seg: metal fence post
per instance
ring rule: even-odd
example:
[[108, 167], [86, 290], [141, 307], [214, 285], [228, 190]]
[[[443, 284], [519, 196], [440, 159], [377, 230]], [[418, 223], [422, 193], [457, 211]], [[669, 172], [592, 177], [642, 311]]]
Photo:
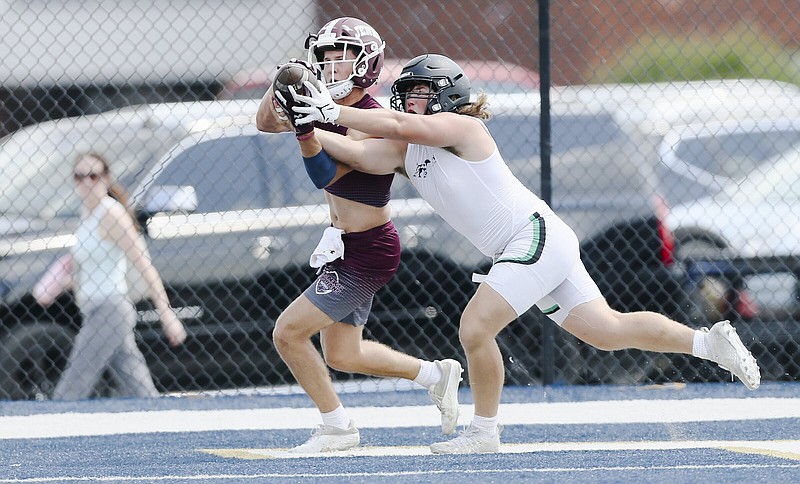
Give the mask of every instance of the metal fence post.
[[[551, 204], [552, 193], [550, 157], [551, 153], [550, 108], [549, 90], [550, 86], [549, 0], [539, 0], [538, 4], [539, 26], [539, 52], [541, 108], [540, 140], [541, 152], [541, 196], [546, 203]], [[545, 324], [543, 330], [543, 382], [546, 386], [554, 382], [554, 329], [552, 324]]]

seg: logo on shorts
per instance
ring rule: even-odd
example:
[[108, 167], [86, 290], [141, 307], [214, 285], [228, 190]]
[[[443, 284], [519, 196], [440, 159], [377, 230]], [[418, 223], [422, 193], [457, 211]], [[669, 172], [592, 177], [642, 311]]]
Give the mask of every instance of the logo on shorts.
[[339, 290], [340, 286], [338, 273], [334, 270], [325, 270], [319, 277], [315, 286], [315, 293], [319, 295], [324, 295]]

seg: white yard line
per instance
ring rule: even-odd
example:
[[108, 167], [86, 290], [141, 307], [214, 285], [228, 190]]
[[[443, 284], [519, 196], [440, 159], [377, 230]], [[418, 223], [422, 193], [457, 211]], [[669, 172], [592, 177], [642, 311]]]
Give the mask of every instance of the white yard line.
[[[179, 410], [85, 413], [54, 413], [20, 416], [0, 416], [0, 439], [45, 438], [169, 432], [185, 432], [246, 430], [309, 429], [319, 421], [319, 413], [314, 408], [270, 408], [263, 409]], [[548, 403], [502, 404], [499, 418], [505, 425], [526, 424], [589, 424], [701, 422], [800, 418], [800, 398], [706, 398], [682, 400], [628, 400]], [[348, 412], [361, 428], [436, 427], [440, 425], [440, 415], [433, 405], [423, 406], [370, 407], [349, 407]], [[468, 423], [473, 413], [473, 405], [462, 405], [460, 424]]]
[[[658, 450], [698, 449], [719, 449], [742, 453], [768, 455], [793, 460], [800, 460], [800, 440], [752, 441], [707, 441], [586, 442], [527, 443], [509, 444], [502, 444], [499, 453], [508, 454], [544, 452]], [[368, 457], [391, 456], [413, 456], [432, 455], [428, 446], [364, 446], [345, 451], [325, 453], [323, 457]], [[320, 454], [305, 454], [288, 452], [288, 449], [198, 449], [199, 451], [225, 458], [252, 459], [283, 459], [320, 458]]]

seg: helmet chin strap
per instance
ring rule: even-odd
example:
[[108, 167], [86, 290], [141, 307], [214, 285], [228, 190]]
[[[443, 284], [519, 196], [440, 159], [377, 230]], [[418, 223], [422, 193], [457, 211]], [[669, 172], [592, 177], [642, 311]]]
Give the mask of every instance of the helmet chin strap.
[[352, 92], [354, 85], [353, 80], [346, 80], [338, 82], [332, 84], [328, 84], [327, 87], [332, 99], [337, 100], [344, 98]]

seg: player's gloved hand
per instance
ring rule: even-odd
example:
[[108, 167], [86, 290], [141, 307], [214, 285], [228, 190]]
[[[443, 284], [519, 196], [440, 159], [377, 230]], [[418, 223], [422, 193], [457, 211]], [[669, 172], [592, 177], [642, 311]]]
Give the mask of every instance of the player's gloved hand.
[[[295, 131], [297, 138], [304, 137], [313, 131], [313, 124], [297, 124], [297, 118], [302, 115], [295, 111], [295, 108], [298, 104], [293, 97], [291, 91], [287, 90], [287, 87], [273, 79], [273, 101], [278, 109], [277, 110], [282, 112], [291, 124]], [[283, 67], [289, 64], [299, 64], [312, 73], [312, 78], [318, 82], [321, 78], [321, 74], [310, 62], [293, 58], [286, 63], [278, 66], [275, 77], [277, 77]]]
[[276, 97], [275, 90], [272, 94], [272, 99], [271, 101], [276, 115], [278, 119], [284, 122], [289, 121], [289, 117], [283, 106], [280, 102]]
[[294, 110], [299, 106], [298, 104], [291, 95], [285, 95], [279, 90], [274, 90], [274, 100], [282, 112], [286, 113], [286, 117], [294, 129], [296, 137], [300, 138], [314, 131], [313, 123], [303, 124], [298, 124], [298, 118], [304, 115], [300, 114]]
[[318, 80], [315, 84], [307, 80], [304, 84], [307, 95], [297, 92], [290, 86], [290, 90], [295, 103], [293, 110], [298, 116], [294, 121], [299, 125], [306, 125], [314, 122], [333, 123], [338, 119], [341, 110], [339, 105], [334, 102], [326, 86]]

